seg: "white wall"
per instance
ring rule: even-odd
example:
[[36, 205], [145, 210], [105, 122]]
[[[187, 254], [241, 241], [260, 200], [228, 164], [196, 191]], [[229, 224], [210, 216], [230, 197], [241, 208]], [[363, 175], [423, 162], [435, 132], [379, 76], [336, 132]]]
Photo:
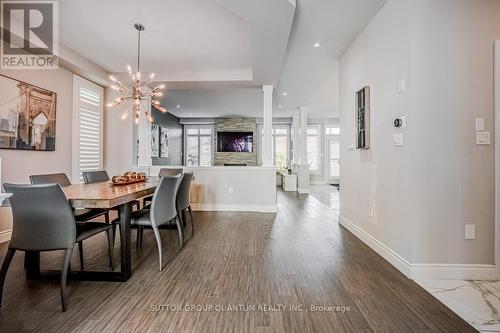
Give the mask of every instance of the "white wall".
[[[272, 167], [235, 167], [224, 166], [202, 167], [186, 167], [185, 165], [184, 170], [193, 172], [194, 178], [191, 188], [190, 195], [190, 200], [193, 210], [210, 211], [246, 211], [269, 212], [276, 212], [277, 208], [276, 179], [276, 168]], [[153, 166], [148, 168], [139, 167], [138, 170], [149, 173], [152, 176], [157, 176], [160, 169], [166, 166]]]
[[[414, 162], [415, 194], [420, 219], [413, 232], [413, 262], [441, 262], [483, 264], [494, 264], [494, 161], [493, 146], [475, 146], [474, 117], [484, 117], [487, 130], [493, 131], [494, 94], [493, 77], [493, 41], [500, 38], [500, 2], [493, 0], [413, 0], [411, 10], [411, 101], [412, 113], [411, 126], [414, 130], [415, 147], [412, 156]], [[464, 240], [464, 224], [476, 224], [476, 240]]]
[[[500, 2], [492, 0], [389, 0], [378, 14], [341, 58], [341, 178], [342, 188], [341, 215], [412, 264], [494, 264], [494, 195], [493, 146], [475, 146], [474, 117], [484, 117], [487, 129], [493, 131], [493, 40], [500, 38]], [[365, 85], [371, 86], [371, 133], [372, 147], [368, 150], [347, 151], [354, 140], [354, 92]], [[392, 125], [393, 117], [399, 114], [407, 115], [408, 126], [403, 132], [404, 147], [393, 147], [392, 139], [397, 130]], [[476, 223], [477, 239], [464, 240], [464, 224]], [[398, 79], [405, 77], [407, 90], [398, 94]], [[369, 218], [367, 209], [374, 206], [374, 218]]]
[[134, 162], [137, 155], [137, 148], [136, 139], [137, 129], [134, 123], [134, 116], [131, 111], [125, 120], [121, 119], [122, 115], [126, 110], [131, 108], [129, 102], [119, 106], [108, 108], [105, 106], [113, 101], [117, 96], [116, 92], [109, 88], [105, 88], [105, 99], [104, 119], [105, 123], [104, 130], [104, 167], [110, 175], [116, 175], [121, 174], [126, 171], [130, 171], [135, 163]]
[[[410, 232], [411, 220], [410, 208], [413, 202], [407, 179], [410, 175], [409, 168], [409, 147], [399, 148], [392, 147], [392, 136], [393, 132], [392, 117], [408, 107], [409, 98], [407, 94], [398, 94], [398, 79], [407, 76], [409, 71], [409, 0], [389, 1], [344, 54], [341, 59], [340, 71], [341, 135], [341, 184], [342, 188], [341, 215], [409, 261], [411, 254]], [[371, 149], [348, 151], [348, 147], [353, 144], [355, 133], [355, 92], [367, 85], [371, 86]], [[370, 205], [374, 210], [373, 218], [369, 218], [368, 211]]]

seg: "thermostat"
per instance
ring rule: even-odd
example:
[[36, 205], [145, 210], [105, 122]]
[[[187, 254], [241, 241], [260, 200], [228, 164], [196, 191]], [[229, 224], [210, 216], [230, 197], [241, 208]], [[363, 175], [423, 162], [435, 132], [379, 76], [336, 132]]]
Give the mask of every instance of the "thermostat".
[[406, 116], [397, 116], [394, 120], [394, 127], [399, 128], [405, 128], [406, 126]]

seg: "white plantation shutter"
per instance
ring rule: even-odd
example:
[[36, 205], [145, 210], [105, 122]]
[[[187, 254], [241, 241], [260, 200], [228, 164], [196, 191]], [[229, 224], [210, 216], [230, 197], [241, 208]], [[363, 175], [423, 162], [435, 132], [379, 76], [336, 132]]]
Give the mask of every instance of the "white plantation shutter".
[[186, 165], [193, 166], [191, 165], [200, 166], [212, 166], [212, 129], [207, 127], [192, 125], [188, 125], [190, 127], [186, 126], [185, 150], [186, 162], [185, 160]]
[[320, 148], [321, 150], [320, 141], [320, 126], [309, 126], [307, 130], [307, 161], [310, 166], [310, 171], [313, 173], [320, 173]]
[[74, 80], [74, 129], [73, 182], [82, 182], [82, 172], [102, 170], [103, 166], [103, 151], [102, 147], [103, 139], [102, 127], [103, 121], [103, 91], [102, 87], [75, 75]]
[[273, 130], [273, 138], [274, 158], [274, 162], [275, 166], [280, 168], [284, 168], [288, 167], [289, 143], [289, 131], [287, 127], [278, 127]]

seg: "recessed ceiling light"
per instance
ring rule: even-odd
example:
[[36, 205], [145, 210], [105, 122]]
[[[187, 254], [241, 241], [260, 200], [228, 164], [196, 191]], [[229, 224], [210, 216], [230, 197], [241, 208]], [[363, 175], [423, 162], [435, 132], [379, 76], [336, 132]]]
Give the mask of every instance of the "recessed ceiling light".
[[278, 104], [278, 108], [282, 108], [282, 107], [281, 103], [279, 106]]
[[179, 108], [182, 106], [178, 105], [175, 107]]
[[287, 92], [283, 92], [282, 94], [283, 96], [287, 96]]
[[319, 42], [315, 42], [313, 45], [313, 47], [317, 48], [321, 45], [320, 44]]

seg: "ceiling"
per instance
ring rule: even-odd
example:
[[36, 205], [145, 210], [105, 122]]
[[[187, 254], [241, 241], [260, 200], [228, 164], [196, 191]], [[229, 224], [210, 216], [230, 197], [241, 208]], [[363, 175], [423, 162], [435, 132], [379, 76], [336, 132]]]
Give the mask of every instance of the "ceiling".
[[141, 70], [145, 72], [155, 72], [157, 81], [166, 82], [169, 89], [182, 88], [210, 87], [212, 83], [220, 85], [226, 83], [225, 87], [242, 86], [254, 86], [265, 83], [276, 84], [281, 70], [293, 18], [294, 6], [287, 0], [151, 0], [146, 2], [137, 0], [66, 0], [60, 2], [60, 43], [91, 60], [106, 70], [118, 76], [125, 74], [127, 63], [136, 68], [137, 58], [137, 33], [133, 26], [137, 22], [142, 24], [147, 28], [141, 35]]
[[[300, 106], [308, 106], [310, 115], [317, 118], [326, 117], [339, 117], [339, 59], [342, 54], [371, 20], [385, 3], [385, 0], [298, 0], [293, 24], [282, 73], [275, 94], [276, 105], [283, 105], [279, 112], [286, 113]], [[314, 43], [319, 43], [319, 47], [314, 47]], [[284, 91], [287, 95], [283, 96]]]
[[[136, 67], [137, 47], [137, 34], [132, 25], [138, 21], [147, 28], [142, 35], [141, 70], [147, 72], [155, 71], [158, 82], [165, 82], [168, 90], [163, 102], [172, 113], [184, 117], [203, 117], [237, 115], [262, 116], [262, 84], [270, 84], [276, 87], [273, 112], [278, 116], [289, 116], [298, 106], [308, 106], [312, 117], [338, 117], [339, 57], [387, 0], [296, 0], [239, 0], [151, 0], [146, 2], [137, 0], [65, 0], [60, 2], [60, 42], [63, 47], [89, 60], [105, 70], [118, 76], [123, 75], [127, 64]], [[320, 42], [320, 47], [313, 47], [314, 42]]]

